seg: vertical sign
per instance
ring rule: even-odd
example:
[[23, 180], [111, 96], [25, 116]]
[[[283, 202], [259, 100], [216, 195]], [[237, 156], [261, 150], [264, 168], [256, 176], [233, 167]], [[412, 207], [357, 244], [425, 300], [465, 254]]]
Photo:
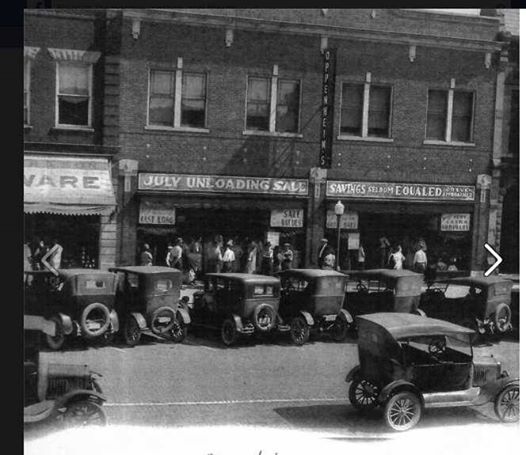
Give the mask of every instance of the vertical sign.
[[322, 168], [330, 168], [332, 160], [332, 135], [333, 129], [334, 107], [335, 77], [336, 49], [325, 49], [323, 55], [323, 69], [322, 92], [321, 117], [321, 132], [320, 155], [319, 166]]

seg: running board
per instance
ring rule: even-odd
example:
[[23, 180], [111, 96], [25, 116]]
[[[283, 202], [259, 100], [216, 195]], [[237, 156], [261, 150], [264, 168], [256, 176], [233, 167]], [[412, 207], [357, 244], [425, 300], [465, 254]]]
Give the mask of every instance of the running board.
[[429, 393], [423, 394], [424, 403], [426, 408], [454, 407], [469, 406], [473, 405], [474, 403], [480, 395], [480, 387], [474, 387], [466, 390], [450, 392], [445, 392]]

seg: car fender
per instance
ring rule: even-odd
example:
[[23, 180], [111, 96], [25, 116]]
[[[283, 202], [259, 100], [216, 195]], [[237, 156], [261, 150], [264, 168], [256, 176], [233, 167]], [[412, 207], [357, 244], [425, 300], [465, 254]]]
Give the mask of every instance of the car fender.
[[70, 335], [73, 331], [73, 323], [71, 317], [62, 313], [58, 313], [57, 315], [61, 322], [63, 330], [66, 335]]
[[56, 399], [55, 409], [59, 409], [66, 406], [69, 402], [78, 401], [90, 398], [99, 403], [106, 401], [106, 397], [102, 394], [98, 392], [93, 390], [81, 389], [74, 389]]
[[353, 319], [350, 313], [345, 309], [341, 309], [338, 315], [339, 317], [341, 314], [348, 324], [352, 324], [353, 323]]
[[243, 323], [242, 322], [241, 317], [235, 314], [232, 314], [232, 317], [234, 321], [236, 328], [237, 331], [242, 331], [243, 327]]
[[345, 381], [345, 382], [349, 383], [358, 373], [360, 369], [360, 365], [356, 365], [350, 370], [346, 376]]
[[481, 386], [479, 396], [476, 401], [475, 405], [481, 405], [489, 402], [494, 400], [499, 392], [505, 387], [509, 385], [514, 384], [519, 385], [519, 378], [512, 378], [508, 376], [503, 376], [495, 381], [494, 381]]
[[187, 310], [183, 308], [179, 308], [177, 311], [177, 314], [180, 315], [181, 318], [185, 325], [186, 325], [190, 324], [191, 320], [190, 316]]
[[119, 330], [119, 321], [118, 316], [115, 310], [112, 310], [110, 313], [110, 319], [111, 331], [114, 332], [118, 332]]
[[416, 386], [410, 382], [402, 379], [398, 379], [386, 385], [380, 392], [378, 398], [378, 402], [382, 404], [385, 403], [394, 392], [407, 391], [414, 393], [421, 401], [423, 407], [425, 403], [422, 394]]
[[143, 330], [147, 329], [147, 324], [146, 320], [142, 314], [141, 313], [133, 312], [132, 311], [131, 315], [136, 321], [139, 326], [140, 329]]
[[314, 324], [314, 320], [312, 316], [309, 312], [305, 311], [300, 311], [300, 313], [304, 318], [309, 326], [313, 326]]

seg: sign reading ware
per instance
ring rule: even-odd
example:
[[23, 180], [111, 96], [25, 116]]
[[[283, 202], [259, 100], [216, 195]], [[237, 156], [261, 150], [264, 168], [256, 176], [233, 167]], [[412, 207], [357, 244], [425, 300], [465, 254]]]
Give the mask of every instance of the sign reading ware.
[[441, 219], [441, 231], [469, 231], [470, 227], [470, 214], [442, 214]]
[[175, 210], [174, 206], [168, 203], [154, 201], [140, 200], [139, 219], [139, 224], [164, 224], [175, 225]]
[[300, 195], [304, 196], [308, 195], [308, 179], [302, 179], [272, 178], [256, 177], [245, 177], [202, 175], [172, 174], [139, 173], [138, 178], [138, 190], [188, 192], [235, 193], [269, 194], [286, 195]]
[[299, 228], [303, 227], [303, 209], [285, 209], [283, 210], [272, 210], [271, 214], [270, 227], [284, 227]]
[[459, 185], [427, 184], [409, 183], [367, 182], [330, 181], [327, 184], [326, 196], [378, 199], [426, 200], [435, 201], [449, 201], [453, 200], [464, 201], [475, 201], [475, 186]]

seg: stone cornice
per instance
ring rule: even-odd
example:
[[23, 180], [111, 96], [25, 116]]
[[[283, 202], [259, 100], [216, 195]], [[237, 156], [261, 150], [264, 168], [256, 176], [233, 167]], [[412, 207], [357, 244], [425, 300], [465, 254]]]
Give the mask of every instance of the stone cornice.
[[36, 47], [24, 46], [24, 58], [34, 59], [40, 50], [40, 47]]
[[48, 48], [48, 51], [54, 60], [79, 61], [92, 64], [97, 62], [101, 55], [101, 52], [81, 50], [68, 49]]

